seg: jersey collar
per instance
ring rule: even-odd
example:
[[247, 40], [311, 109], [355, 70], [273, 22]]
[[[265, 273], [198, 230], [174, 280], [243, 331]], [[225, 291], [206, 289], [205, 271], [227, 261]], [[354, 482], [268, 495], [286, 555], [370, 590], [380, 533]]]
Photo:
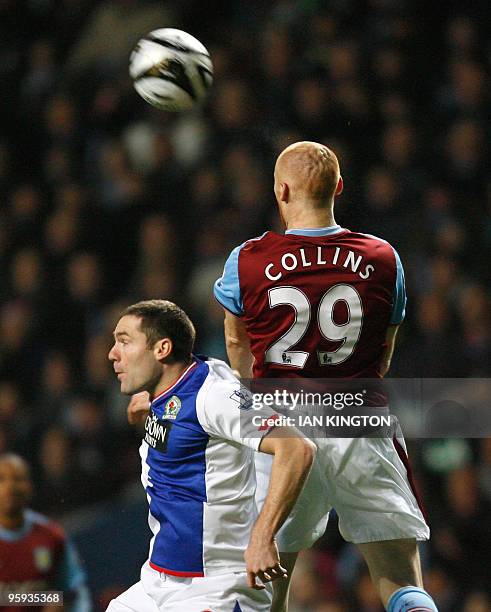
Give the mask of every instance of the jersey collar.
[[152, 408], [154, 406], [170, 393], [175, 390], [178, 385], [185, 379], [187, 378], [191, 371], [193, 371], [198, 364], [198, 360], [194, 357], [192, 362], [175, 382], [156, 396], [151, 403]]
[[0, 539], [9, 542], [14, 542], [21, 539], [26, 535], [27, 535], [32, 528], [32, 522], [29, 518], [27, 512], [24, 512], [24, 524], [18, 529], [14, 530], [10, 530], [0, 526]]
[[320, 236], [327, 236], [337, 234], [345, 230], [338, 225], [321, 228], [290, 229], [285, 231], [285, 235], [294, 235], [315, 237]]

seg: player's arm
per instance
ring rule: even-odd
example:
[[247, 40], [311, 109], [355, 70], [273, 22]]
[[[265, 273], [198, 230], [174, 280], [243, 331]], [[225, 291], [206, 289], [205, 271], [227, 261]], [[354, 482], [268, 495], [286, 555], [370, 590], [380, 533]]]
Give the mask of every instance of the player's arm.
[[286, 570], [281, 566], [275, 539], [276, 534], [290, 513], [302, 489], [315, 457], [316, 447], [311, 441], [301, 436], [297, 430], [287, 427], [277, 427], [267, 434], [260, 443], [259, 450], [274, 456], [268, 492], [264, 505], [251, 533], [249, 544], [245, 554], [248, 583], [250, 587], [263, 590], [264, 586], [256, 583], [256, 577], [265, 582], [286, 576]]
[[280, 565], [280, 560], [274, 537], [290, 512], [301, 491], [314, 459], [316, 447], [312, 442], [303, 437], [296, 428], [279, 426], [269, 431], [261, 424], [279, 416], [267, 406], [255, 406], [253, 394], [250, 402], [241, 403], [240, 399], [248, 392], [236, 382], [224, 381], [217, 381], [210, 385], [206, 394], [197, 398], [196, 407], [197, 418], [204, 431], [211, 436], [243, 445], [255, 451], [265, 452], [274, 456], [268, 494], [260, 514], [252, 531], [245, 558], [250, 586], [258, 589], [265, 588], [255, 583], [256, 576], [265, 582], [285, 576], [286, 571]]
[[227, 353], [231, 367], [243, 378], [251, 378], [253, 358], [251, 354], [249, 341], [244, 324], [241, 318], [244, 312], [239, 276], [239, 255], [243, 244], [231, 252], [225, 264], [222, 276], [215, 282], [213, 290], [216, 299], [225, 310], [224, 330]]
[[250, 342], [246, 330], [244, 322], [238, 317], [234, 315], [229, 311], [224, 309], [225, 314], [224, 325], [224, 329], [226, 348], [229, 361], [231, 368], [239, 373], [241, 378], [252, 378], [252, 371], [253, 357], [250, 350]]
[[[68, 612], [90, 612], [92, 608], [87, 584], [86, 575], [76, 550], [73, 544], [70, 540], [66, 540], [64, 544], [64, 548], [57, 571], [55, 588], [64, 592], [64, 604], [63, 608]], [[51, 608], [49, 607], [43, 612], [51, 612]]]
[[382, 377], [386, 375], [389, 370], [395, 346], [396, 336], [400, 325], [390, 325], [387, 330], [386, 334], [385, 343], [385, 349], [381, 361], [379, 370]]
[[400, 325], [404, 319], [407, 299], [406, 295], [404, 269], [397, 251], [393, 249], [395, 259], [396, 271], [395, 283], [393, 293], [393, 299], [392, 310], [388, 328], [386, 333], [385, 342], [385, 349], [380, 362], [379, 371], [382, 377], [386, 375], [389, 370], [392, 358], [394, 352], [396, 336]]

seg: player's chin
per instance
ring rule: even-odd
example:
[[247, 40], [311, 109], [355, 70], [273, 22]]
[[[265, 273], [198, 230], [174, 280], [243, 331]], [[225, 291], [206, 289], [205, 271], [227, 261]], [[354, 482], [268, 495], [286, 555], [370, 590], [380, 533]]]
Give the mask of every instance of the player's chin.
[[132, 384], [128, 381], [121, 381], [120, 389], [121, 393], [128, 396], [132, 396], [143, 391], [146, 389], [134, 384]]
[[120, 388], [121, 393], [127, 395], [131, 395], [135, 393], [133, 390], [132, 386], [127, 383], [128, 382], [121, 381]]

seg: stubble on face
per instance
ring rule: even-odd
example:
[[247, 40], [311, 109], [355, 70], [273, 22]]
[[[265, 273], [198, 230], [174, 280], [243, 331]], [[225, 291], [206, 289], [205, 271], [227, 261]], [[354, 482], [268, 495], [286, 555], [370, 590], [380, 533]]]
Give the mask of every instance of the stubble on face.
[[149, 348], [147, 338], [140, 328], [140, 319], [132, 315], [126, 315], [120, 319], [114, 332], [115, 343], [110, 353], [110, 358], [113, 362], [113, 367], [120, 383], [120, 389], [123, 394], [130, 395], [143, 391], [150, 391], [157, 382], [161, 374], [159, 365], [154, 356], [152, 348]]

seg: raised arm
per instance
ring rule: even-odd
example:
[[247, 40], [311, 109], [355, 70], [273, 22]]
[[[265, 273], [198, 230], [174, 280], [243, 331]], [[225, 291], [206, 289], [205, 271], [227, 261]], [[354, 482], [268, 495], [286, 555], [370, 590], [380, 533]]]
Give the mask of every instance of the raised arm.
[[242, 319], [232, 314], [228, 310], [224, 309], [225, 314], [224, 325], [224, 330], [227, 354], [231, 368], [239, 373], [241, 378], [252, 378], [252, 371], [253, 357], [250, 350], [250, 342]]
[[250, 540], [245, 556], [249, 586], [259, 590], [265, 587], [255, 581], [257, 576], [264, 583], [286, 576], [286, 570], [281, 566], [275, 539], [276, 534], [290, 513], [302, 489], [315, 457], [316, 447], [311, 441], [301, 436], [297, 430], [287, 427], [279, 427], [274, 429], [262, 439], [259, 450], [274, 456], [268, 492], [264, 505], [251, 533]]

